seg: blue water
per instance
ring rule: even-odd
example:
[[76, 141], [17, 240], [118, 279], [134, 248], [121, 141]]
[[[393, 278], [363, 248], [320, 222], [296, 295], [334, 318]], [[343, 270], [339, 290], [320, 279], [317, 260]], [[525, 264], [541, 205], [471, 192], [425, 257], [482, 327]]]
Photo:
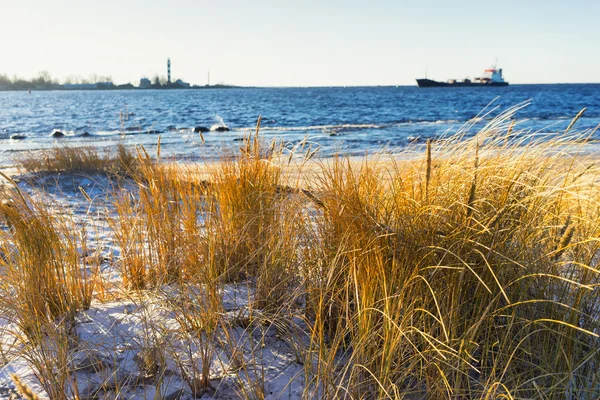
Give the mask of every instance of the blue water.
[[[362, 154], [385, 145], [392, 148], [401, 148], [415, 140], [421, 140], [457, 130], [465, 123], [476, 116], [495, 99], [489, 118], [512, 106], [529, 100], [531, 104], [516, 114], [517, 119], [526, 121], [521, 125], [536, 130], [561, 131], [583, 107], [588, 109], [577, 125], [580, 130], [592, 128], [600, 124], [600, 84], [582, 85], [513, 85], [502, 88], [438, 88], [420, 89], [416, 87], [286, 88], [120, 91], [66, 91], [0, 92], [0, 165], [7, 165], [17, 152], [50, 147], [60, 143], [68, 143], [113, 148], [116, 143], [155, 145], [158, 137], [147, 132], [160, 132], [162, 153], [176, 157], [190, 159], [215, 157], [224, 149], [234, 147], [237, 139], [254, 126], [258, 115], [263, 116], [262, 131], [265, 136], [281, 138], [293, 144], [308, 134], [312, 141], [320, 145], [323, 157], [341, 150], [353, 154]], [[206, 144], [202, 147], [199, 135], [191, 130], [196, 126], [209, 127], [224, 124], [232, 131], [204, 133]], [[70, 134], [61, 140], [48, 137], [54, 128]], [[24, 140], [9, 140], [12, 134], [26, 135]], [[92, 135], [84, 138], [76, 136], [85, 132]]]

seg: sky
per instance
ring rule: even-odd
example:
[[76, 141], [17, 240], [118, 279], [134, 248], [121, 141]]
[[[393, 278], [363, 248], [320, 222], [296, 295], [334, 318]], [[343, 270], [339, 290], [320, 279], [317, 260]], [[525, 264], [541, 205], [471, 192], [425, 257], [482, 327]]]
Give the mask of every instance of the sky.
[[247, 86], [322, 86], [415, 85], [415, 78], [427, 77], [440, 80], [478, 76], [497, 61], [509, 83], [577, 83], [600, 82], [600, 0], [507, 0], [503, 1], [387, 0], [354, 1], [312, 0], [213, 0], [118, 0], [0, 0], [0, 72], [30, 79], [43, 70], [62, 80], [69, 75], [110, 75], [116, 83], [139, 82], [140, 78], [166, 74], [166, 59], [171, 57], [173, 78], [204, 85], [210, 70], [211, 82]]

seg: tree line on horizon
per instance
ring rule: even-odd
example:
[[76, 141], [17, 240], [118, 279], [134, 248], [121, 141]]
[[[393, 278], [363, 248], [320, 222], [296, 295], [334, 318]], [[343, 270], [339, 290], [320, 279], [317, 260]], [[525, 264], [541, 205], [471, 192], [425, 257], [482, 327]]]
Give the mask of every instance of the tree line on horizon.
[[[17, 90], [40, 89], [47, 89], [58, 88], [62, 85], [71, 84], [94, 84], [104, 82], [113, 82], [112, 76], [106, 75], [91, 74], [87, 78], [80, 75], [69, 75], [61, 81], [57, 78], [52, 76], [48, 71], [40, 71], [37, 76], [28, 80], [14, 75], [11, 77], [4, 73], [0, 73], [0, 90]], [[153, 85], [161, 86], [167, 84], [167, 79], [163, 76], [155, 75], [150, 79]], [[132, 85], [137, 85], [137, 82], [131, 82]]]
[[57, 78], [53, 77], [48, 71], [40, 71], [37, 76], [28, 80], [15, 75], [11, 78], [6, 74], [0, 74], [0, 88], [19, 89], [43, 89], [55, 87], [65, 84], [94, 84], [100, 82], [112, 82], [112, 78], [110, 75], [106, 76], [102, 75], [92, 74], [87, 78], [80, 75], [71, 75], [62, 80], [62, 82]]

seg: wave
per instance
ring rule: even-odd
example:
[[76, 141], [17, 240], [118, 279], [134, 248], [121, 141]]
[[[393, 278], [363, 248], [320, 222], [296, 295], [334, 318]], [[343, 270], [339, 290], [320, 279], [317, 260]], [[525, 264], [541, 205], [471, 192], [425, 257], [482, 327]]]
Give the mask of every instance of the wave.
[[[494, 119], [493, 115], [488, 117], [475, 117], [467, 119], [441, 119], [437, 120], [431, 119], [403, 119], [389, 123], [377, 124], [372, 123], [366, 124], [351, 123], [345, 124], [312, 125], [302, 126], [261, 126], [260, 132], [272, 132], [276, 133], [283, 132], [303, 132], [318, 131], [327, 133], [335, 132], [388, 129], [397, 127], [418, 126], [449, 125], [461, 126], [470, 123], [485, 123]], [[555, 121], [572, 120], [574, 116], [550, 116], [546, 117], [520, 118], [517, 119], [521, 121]], [[232, 131], [242, 131], [255, 130], [254, 126], [249, 127], [230, 127]], [[580, 120], [591, 119], [597, 119], [598, 117], [589, 115], [586, 119], [585, 114]]]
[[[461, 121], [454, 119], [449, 120], [407, 120], [395, 121], [391, 123], [378, 124], [370, 123], [365, 124], [355, 123], [313, 125], [299, 126], [261, 126], [260, 131], [264, 133], [274, 133], [272, 134], [291, 132], [318, 132], [328, 134], [340, 134], [348, 132], [367, 130], [377, 130], [414, 125], [430, 125], [461, 124], [467, 121]], [[155, 128], [137, 129], [126, 128], [125, 131], [118, 130], [103, 130], [95, 132], [92, 136], [108, 136], [149, 134], [163, 133]], [[233, 127], [220, 123], [210, 126], [209, 130], [214, 134], [229, 131], [233, 133], [238, 132], [246, 132], [255, 130], [256, 126], [238, 127]], [[166, 127], [165, 132], [172, 133], [188, 133], [194, 131], [194, 127], [185, 127], [175, 128], [172, 124]], [[219, 128], [225, 128], [222, 132]]]
[[[284, 132], [307, 131], [317, 131], [340, 130], [349, 130], [372, 129], [381, 129], [386, 127], [385, 125], [369, 124], [340, 124], [336, 125], [320, 125], [300, 126], [294, 127], [272, 126], [261, 126], [260, 131], [263, 132]], [[240, 131], [254, 130], [256, 127], [242, 127], [238, 128], [234, 128], [233, 130]]]
[[[149, 134], [153, 135], [162, 133], [163, 132], [153, 128], [143, 129], [130, 130], [125, 129], [124, 131], [118, 130], [101, 130], [89, 135], [90, 136], [127, 136], [145, 134]], [[174, 132], [179, 132], [178, 130]]]
[[[539, 116], [535, 116], [527, 119], [538, 121], [551, 121], [555, 120], [560, 121], [567, 120], [571, 120], [576, 116], [574, 115], [567, 116], [561, 115], [557, 116], [549, 115], [543, 115]], [[600, 114], [593, 114], [591, 113], [586, 115], [585, 113], [578, 119], [582, 120], [591, 119], [600, 119]]]
[[[410, 125], [432, 125], [455, 124], [461, 124], [467, 122], [454, 119], [444, 120], [409, 120], [408, 119], [391, 123], [377, 124], [341, 124], [319, 125], [297, 126], [290, 127], [282, 126], [261, 126], [261, 132], [298, 132], [307, 131], [336, 132], [349, 131], [386, 129]], [[243, 131], [254, 130], [256, 127], [237, 127], [232, 129], [232, 131]]]

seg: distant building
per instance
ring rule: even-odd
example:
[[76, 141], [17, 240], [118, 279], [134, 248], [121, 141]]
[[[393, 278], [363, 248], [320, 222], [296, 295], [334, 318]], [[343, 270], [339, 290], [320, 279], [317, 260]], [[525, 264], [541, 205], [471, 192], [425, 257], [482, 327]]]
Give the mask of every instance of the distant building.
[[147, 89], [151, 87], [152, 86], [151, 81], [147, 78], [142, 78], [141, 80], [140, 78], [139, 88], [143, 89]]
[[180, 87], [190, 88], [190, 84], [181, 80], [182, 79], [178, 79], [174, 84]]

